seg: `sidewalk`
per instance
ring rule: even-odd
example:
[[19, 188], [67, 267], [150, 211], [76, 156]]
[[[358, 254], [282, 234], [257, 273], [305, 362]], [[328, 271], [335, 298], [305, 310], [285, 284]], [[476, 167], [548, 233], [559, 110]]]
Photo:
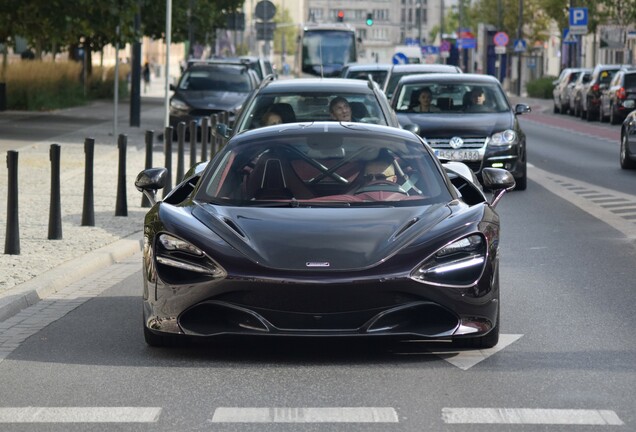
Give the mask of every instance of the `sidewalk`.
[[[7, 225], [8, 171], [6, 162], [0, 165], [0, 303], [0, 322], [24, 308], [103, 267], [119, 261], [140, 251], [144, 215], [148, 209], [141, 207], [142, 196], [134, 186], [134, 179], [145, 166], [145, 132], [153, 129], [156, 136], [164, 130], [163, 83], [155, 79], [146, 94], [142, 91], [140, 127], [129, 127], [129, 101], [119, 103], [117, 135], [127, 134], [126, 171], [126, 190], [127, 216], [115, 216], [119, 167], [119, 152], [113, 123], [114, 107], [110, 101], [96, 101], [88, 106], [66, 109], [59, 112], [68, 117], [106, 119], [93, 126], [80, 126], [77, 130], [45, 140], [30, 143], [16, 140], [12, 150], [18, 151], [18, 198], [20, 255], [4, 255]], [[62, 224], [62, 240], [48, 240], [49, 213], [51, 191], [51, 164], [49, 156], [50, 147], [53, 143], [61, 145], [60, 170], [60, 185]], [[95, 227], [81, 226], [85, 177], [85, 163], [84, 140], [88, 137], [95, 138], [93, 184]], [[155, 139], [153, 154], [153, 166], [164, 166], [163, 146]]]

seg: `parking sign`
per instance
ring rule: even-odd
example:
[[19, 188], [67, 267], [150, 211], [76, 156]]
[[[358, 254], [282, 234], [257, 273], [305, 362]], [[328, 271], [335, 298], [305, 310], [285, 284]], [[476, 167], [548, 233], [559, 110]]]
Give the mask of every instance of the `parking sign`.
[[571, 34], [574, 35], [587, 34], [588, 18], [588, 7], [571, 7], [569, 15], [569, 26]]

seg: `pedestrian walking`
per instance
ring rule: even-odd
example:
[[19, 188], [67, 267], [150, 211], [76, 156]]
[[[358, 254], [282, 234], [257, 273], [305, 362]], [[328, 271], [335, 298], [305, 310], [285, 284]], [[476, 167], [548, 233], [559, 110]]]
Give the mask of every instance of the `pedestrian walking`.
[[144, 93], [147, 93], [150, 82], [150, 74], [151, 74], [150, 70], [150, 66], [148, 62], [145, 62], [145, 63], [143, 67], [142, 73], [144, 84]]

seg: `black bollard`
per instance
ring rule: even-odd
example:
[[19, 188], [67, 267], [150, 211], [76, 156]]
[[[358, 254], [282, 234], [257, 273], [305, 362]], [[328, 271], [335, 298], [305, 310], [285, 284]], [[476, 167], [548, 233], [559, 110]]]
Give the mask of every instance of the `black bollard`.
[[209, 133], [209, 121], [208, 117], [203, 117], [201, 120], [201, 160], [206, 162], [207, 158], [207, 148]]
[[[153, 152], [153, 148], [154, 130], [147, 130], [145, 134], [145, 149], [146, 153], [145, 156], [145, 169], [152, 168]], [[141, 208], [147, 208], [151, 207], [150, 202], [146, 195], [147, 194], [142, 194], [142, 199]]]
[[84, 148], [85, 152], [85, 174], [84, 193], [83, 208], [81, 226], [94, 226], [95, 224], [93, 187], [94, 171], [94, 145], [95, 141], [94, 138], [85, 138]]
[[121, 133], [118, 137], [118, 142], [119, 160], [118, 173], [117, 192], [116, 203], [115, 216], [127, 216], [126, 177], [126, 162], [127, 140], [127, 136]]
[[186, 129], [186, 122], [179, 122], [177, 126], [178, 147], [177, 156], [176, 182], [179, 183], [183, 180], [184, 174], [184, 148]]
[[163, 197], [165, 198], [172, 188], [172, 145], [173, 127], [167, 126], [164, 134], [165, 138], [164, 143], [165, 168], [167, 168], [166, 183], [163, 189]]
[[189, 124], [190, 141], [190, 167], [196, 165], [197, 138], [197, 120], [191, 120]]
[[62, 239], [61, 207], [60, 188], [60, 160], [61, 146], [58, 144], [51, 144], [50, 149], [51, 173], [51, 187], [50, 208], [49, 217], [48, 238], [49, 240]]
[[18, 200], [18, 152], [10, 149], [7, 153], [8, 183], [7, 218], [4, 254], [20, 255], [19, 223]]
[[211, 158], [215, 155], [218, 150], [218, 139], [216, 131], [216, 127], [217, 125], [220, 121], [218, 114], [212, 114], [210, 118], [211, 120], [211, 143], [210, 147], [211, 151]]

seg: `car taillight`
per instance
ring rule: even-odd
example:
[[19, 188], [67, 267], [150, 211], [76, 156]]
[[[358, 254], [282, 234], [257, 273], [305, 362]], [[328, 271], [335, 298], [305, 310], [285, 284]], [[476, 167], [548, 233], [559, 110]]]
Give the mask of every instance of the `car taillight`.
[[599, 84], [595, 84], [592, 86], [592, 90], [595, 92], [598, 92], [600, 88], [600, 85]]
[[625, 88], [621, 87], [616, 92], [616, 97], [619, 99], [625, 99], [626, 97], [626, 93]]

